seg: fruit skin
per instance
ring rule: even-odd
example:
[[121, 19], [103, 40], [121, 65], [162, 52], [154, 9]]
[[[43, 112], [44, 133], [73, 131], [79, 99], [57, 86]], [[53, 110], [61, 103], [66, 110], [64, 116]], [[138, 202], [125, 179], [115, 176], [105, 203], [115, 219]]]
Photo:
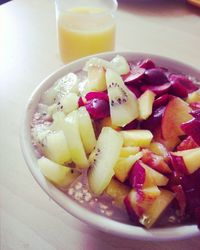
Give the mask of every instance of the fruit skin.
[[109, 103], [106, 101], [102, 99], [99, 99], [95, 98], [90, 100], [85, 104], [85, 107], [90, 115], [92, 119], [96, 120], [105, 118], [110, 116], [110, 112]]
[[153, 108], [155, 109], [161, 106], [163, 106], [167, 104], [168, 104], [169, 101], [171, 97], [169, 94], [166, 94], [162, 95], [156, 99], [155, 100], [153, 104]]
[[121, 182], [125, 182], [129, 175], [129, 173], [134, 163], [142, 157], [142, 152], [138, 152], [137, 154], [128, 156], [129, 157], [120, 157], [117, 162], [115, 166], [114, 167], [115, 177]]
[[194, 118], [186, 122], [181, 124], [181, 128], [185, 133], [186, 134], [189, 136], [191, 136], [194, 141], [199, 145], [200, 145], [200, 120]]
[[67, 115], [64, 121], [65, 133], [69, 147], [70, 154], [73, 162], [75, 163], [78, 168], [87, 168], [89, 167], [89, 163], [87, 158], [86, 155], [82, 141], [80, 135], [79, 128], [78, 115], [78, 111], [76, 110]]
[[91, 152], [94, 148], [96, 144], [96, 139], [95, 135], [94, 130], [91, 119], [88, 112], [87, 111], [85, 107], [80, 107], [78, 111], [78, 117], [79, 129], [82, 142], [84, 146], [85, 150], [87, 154], [91, 153]]
[[139, 98], [138, 100], [139, 110], [139, 119], [142, 120], [146, 120], [152, 113], [153, 103], [155, 98], [155, 94], [151, 91], [150, 90], [146, 90]]
[[142, 80], [144, 76], [145, 70], [142, 68], [135, 66], [131, 68], [130, 72], [129, 72], [125, 75], [123, 75], [123, 77], [124, 83], [129, 85], [132, 84], [138, 84], [140, 80]]
[[161, 127], [163, 139], [168, 140], [170, 140], [178, 137], [179, 136], [184, 134], [183, 130], [180, 128], [181, 124], [192, 119], [192, 116], [189, 114], [191, 110], [188, 105], [188, 104], [178, 97], [173, 97], [175, 98], [171, 99], [167, 106], [165, 110], [162, 118]]
[[156, 67], [154, 62], [150, 59], [146, 59], [141, 61], [137, 64], [140, 68], [143, 68], [147, 70], [147, 69], [151, 69]]
[[171, 170], [168, 165], [165, 161], [163, 157], [155, 154], [151, 152], [151, 151], [147, 149], [144, 149], [142, 150], [143, 154], [142, 161], [153, 169], [157, 170], [159, 172], [164, 174], [168, 174], [171, 173]]
[[169, 92], [169, 91], [171, 87], [171, 83], [167, 82], [168, 83], [165, 83], [161, 85], [142, 85], [140, 89], [143, 92], [147, 90], [149, 90], [153, 92], [156, 96], [161, 96]]
[[177, 151], [179, 151], [191, 149], [199, 147], [199, 145], [195, 142], [191, 136], [189, 136], [181, 142], [177, 147]]
[[96, 195], [100, 195], [103, 192], [110, 182], [114, 174], [114, 167], [119, 157], [123, 142], [123, 140], [120, 134], [111, 128], [109, 127], [104, 127], [101, 132], [98, 138], [93, 154], [95, 154], [95, 155], [90, 168], [88, 172], [88, 180], [91, 191]]
[[122, 79], [119, 74], [118, 74], [114, 71], [110, 69], [107, 69], [106, 74], [106, 81], [109, 99], [110, 109], [110, 114], [112, 122], [113, 125], [120, 126], [124, 126], [129, 123], [135, 119], [139, 116], [138, 106], [138, 102], [136, 97], [125, 85]]
[[38, 165], [43, 175], [52, 182], [57, 185], [61, 187], [66, 187], [70, 185], [79, 175], [80, 177], [80, 172], [75, 169], [73, 169], [69, 167], [58, 164], [50, 160], [45, 157], [41, 157], [43, 158], [38, 159]]
[[121, 183], [117, 180], [114, 178], [112, 178], [109, 184], [105, 190], [105, 193], [114, 199], [114, 203], [115, 205], [120, 207], [124, 207], [124, 199], [128, 194], [130, 191], [130, 187]]
[[168, 79], [164, 73], [164, 71], [162, 69], [158, 68], [151, 68], [153, 69], [149, 69], [145, 71], [145, 79], [147, 83], [147, 84], [152, 85], [161, 85], [168, 82]]
[[169, 77], [170, 82], [173, 84], [177, 84], [181, 85], [186, 88], [188, 93], [190, 93], [197, 90], [199, 88], [189, 79], [188, 78], [188, 77], [184, 75], [175, 74], [171, 74]]
[[182, 173], [187, 174], [191, 174], [198, 170], [200, 167], [200, 147], [197, 148], [175, 152], [171, 152], [170, 155], [172, 160], [172, 164], [174, 168]]
[[148, 130], [130, 130], [126, 131], [120, 131], [120, 133], [123, 137], [124, 141], [124, 146], [132, 146], [147, 147], [149, 146], [153, 137], [152, 133]]

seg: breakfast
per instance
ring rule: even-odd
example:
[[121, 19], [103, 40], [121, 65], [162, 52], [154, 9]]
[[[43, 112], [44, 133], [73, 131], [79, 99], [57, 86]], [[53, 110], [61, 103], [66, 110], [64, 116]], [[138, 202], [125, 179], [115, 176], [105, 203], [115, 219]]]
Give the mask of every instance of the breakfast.
[[194, 224], [200, 225], [200, 93], [198, 80], [191, 76], [171, 71], [157, 64], [150, 59], [144, 59], [140, 61], [127, 61], [122, 55], [117, 55], [110, 61], [94, 57], [89, 59], [81, 71], [69, 73], [56, 81], [52, 86], [44, 92], [33, 116], [31, 124], [32, 141], [38, 161], [38, 166], [43, 175], [58, 188], [85, 207], [95, 212], [115, 220], [144, 227], [148, 229], [152, 227]]

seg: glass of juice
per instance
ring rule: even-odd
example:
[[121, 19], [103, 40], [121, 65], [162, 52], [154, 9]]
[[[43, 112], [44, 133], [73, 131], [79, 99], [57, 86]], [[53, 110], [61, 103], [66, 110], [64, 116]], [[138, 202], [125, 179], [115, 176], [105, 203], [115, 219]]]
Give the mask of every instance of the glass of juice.
[[118, 5], [116, 0], [76, 0], [72, 1], [66, 0], [55, 0], [56, 9], [57, 29], [59, 47], [61, 58], [64, 63], [67, 63], [76, 59], [92, 54], [113, 50], [115, 45], [115, 14]]

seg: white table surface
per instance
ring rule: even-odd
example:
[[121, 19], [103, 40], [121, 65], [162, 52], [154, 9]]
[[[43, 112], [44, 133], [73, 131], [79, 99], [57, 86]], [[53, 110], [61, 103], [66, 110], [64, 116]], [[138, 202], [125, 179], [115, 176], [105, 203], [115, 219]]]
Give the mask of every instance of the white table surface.
[[[37, 250], [51, 250], [55, 249], [62, 250], [70, 250], [131, 249], [146, 250], [157, 249], [184, 250], [200, 248], [200, 236], [186, 240], [170, 242], [143, 242], [116, 237], [96, 230], [76, 219], [62, 209], [52, 201], [48, 197], [37, 184], [29, 172], [23, 159], [19, 143], [19, 133], [22, 116], [26, 101], [33, 90], [44, 77], [62, 65], [57, 50], [54, 9], [53, 0], [15, 0], [0, 6], [0, 129], [1, 133], [0, 146], [0, 250], [22, 250], [26, 249]], [[163, 1], [155, 0], [129, 0], [123, 1], [121, 0], [117, 18], [118, 33], [117, 38], [117, 48], [135, 51], [148, 52], [168, 56], [193, 65], [200, 67], [200, 10], [189, 6], [184, 1], [172, 0]]]

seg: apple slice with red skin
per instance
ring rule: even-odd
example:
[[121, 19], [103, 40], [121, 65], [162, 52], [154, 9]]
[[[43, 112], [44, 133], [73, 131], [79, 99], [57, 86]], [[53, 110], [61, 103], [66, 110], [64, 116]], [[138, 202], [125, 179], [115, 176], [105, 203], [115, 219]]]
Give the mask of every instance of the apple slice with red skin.
[[193, 119], [181, 124], [181, 128], [187, 135], [192, 137], [195, 142], [199, 145], [200, 145], [200, 120], [193, 118]]
[[149, 166], [153, 169], [154, 169], [159, 172], [164, 174], [168, 174], [172, 172], [168, 165], [164, 160], [164, 157], [157, 155], [153, 153], [149, 150], [147, 149], [143, 149], [142, 151], [143, 155], [141, 159], [142, 161], [143, 162]]
[[181, 126], [181, 124], [188, 121], [192, 119], [192, 116], [189, 114], [191, 110], [188, 105], [188, 104], [178, 97], [174, 97], [173, 100], [172, 98], [166, 107], [166, 108], [162, 117], [161, 127], [163, 139], [168, 140], [170, 140], [179, 137], [179, 136], [184, 134], [184, 133], [180, 126]]
[[191, 136], [189, 136], [181, 142], [177, 147], [177, 151], [179, 151], [191, 149], [199, 147], [199, 145], [195, 142]]

